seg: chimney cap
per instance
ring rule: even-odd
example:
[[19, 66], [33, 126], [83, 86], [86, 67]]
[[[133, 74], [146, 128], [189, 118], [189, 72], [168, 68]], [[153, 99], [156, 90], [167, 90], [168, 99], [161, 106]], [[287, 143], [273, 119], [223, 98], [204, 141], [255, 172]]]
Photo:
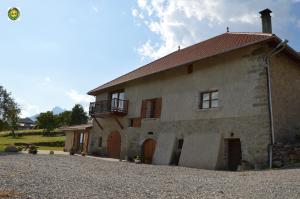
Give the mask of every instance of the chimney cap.
[[271, 10], [267, 8], [267, 9], [260, 11], [259, 13], [262, 15], [269, 14], [273, 12]]

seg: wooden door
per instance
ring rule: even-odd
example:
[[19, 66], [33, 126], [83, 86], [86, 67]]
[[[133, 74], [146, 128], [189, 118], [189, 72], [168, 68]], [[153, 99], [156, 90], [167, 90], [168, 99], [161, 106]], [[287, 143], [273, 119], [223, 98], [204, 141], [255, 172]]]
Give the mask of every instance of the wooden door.
[[239, 165], [240, 165], [242, 158], [241, 148], [241, 144], [240, 139], [228, 139], [228, 169], [232, 171], [236, 171], [238, 166]]
[[88, 131], [84, 133], [84, 138], [83, 149], [82, 153], [83, 152], [86, 154], [88, 154], [88, 150], [89, 140], [89, 132]]
[[80, 144], [80, 133], [76, 133], [74, 132], [73, 147], [72, 147], [75, 151], [75, 153], [81, 153]]
[[113, 132], [108, 136], [107, 145], [107, 149], [108, 155], [110, 158], [114, 158], [118, 159], [120, 158], [121, 146], [121, 137], [119, 133], [117, 132]]
[[156, 141], [152, 139], [148, 139], [144, 142], [143, 147], [143, 155], [144, 163], [149, 164], [153, 163], [152, 162], [152, 161], [154, 154], [156, 145]]

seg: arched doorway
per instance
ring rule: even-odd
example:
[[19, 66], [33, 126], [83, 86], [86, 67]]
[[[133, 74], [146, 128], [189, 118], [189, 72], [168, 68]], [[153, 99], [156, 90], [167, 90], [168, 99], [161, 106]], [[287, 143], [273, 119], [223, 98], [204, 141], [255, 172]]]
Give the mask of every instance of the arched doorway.
[[114, 158], [118, 159], [120, 158], [121, 146], [121, 137], [119, 132], [113, 132], [108, 136], [107, 143], [107, 149], [108, 155], [110, 158]]
[[144, 141], [143, 146], [143, 155], [144, 163], [149, 164], [153, 163], [152, 162], [152, 161], [154, 154], [156, 145], [156, 141], [152, 139], [148, 139]]

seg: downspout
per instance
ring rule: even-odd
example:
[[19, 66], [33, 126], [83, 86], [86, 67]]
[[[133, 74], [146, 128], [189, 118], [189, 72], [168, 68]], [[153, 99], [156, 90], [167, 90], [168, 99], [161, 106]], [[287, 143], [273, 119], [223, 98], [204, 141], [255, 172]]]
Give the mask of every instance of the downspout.
[[289, 40], [284, 40], [279, 44], [271, 51], [264, 57], [264, 61], [266, 69], [267, 75], [268, 93], [269, 114], [270, 118], [271, 136], [271, 145], [269, 145], [269, 168], [272, 168], [272, 155], [273, 157], [272, 145], [275, 144], [274, 122], [273, 114], [272, 95], [272, 88], [271, 69], [270, 71], [271, 63], [271, 58], [279, 53], [286, 48], [288, 41]]

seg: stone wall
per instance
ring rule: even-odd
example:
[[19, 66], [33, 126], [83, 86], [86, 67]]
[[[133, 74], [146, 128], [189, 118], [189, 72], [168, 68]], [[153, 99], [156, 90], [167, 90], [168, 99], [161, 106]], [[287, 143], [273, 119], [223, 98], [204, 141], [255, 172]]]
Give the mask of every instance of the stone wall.
[[[153, 164], [167, 164], [171, 161], [173, 141], [164, 141], [166, 137], [173, 140], [184, 139], [183, 146], [179, 164], [183, 166], [200, 167], [215, 169], [222, 169], [226, 168], [225, 140], [235, 138], [241, 141], [242, 158], [252, 164], [268, 165], [268, 146], [270, 142], [269, 110], [267, 100], [267, 82], [266, 75], [261, 54], [264, 49], [260, 44], [249, 47], [220, 56], [209, 59], [202, 60], [193, 64], [193, 72], [188, 74], [185, 66], [166, 71], [105, 90], [96, 97], [97, 101], [107, 99], [110, 92], [121, 89], [125, 89], [125, 97], [129, 102], [128, 115], [118, 118], [124, 127], [122, 130], [113, 118], [98, 118], [103, 130], [94, 123], [90, 141], [90, 153], [98, 151], [105, 155], [109, 133], [117, 130], [121, 135], [121, 158], [132, 157], [141, 154], [144, 141], [149, 138], [154, 139], [157, 143]], [[141, 120], [141, 128], [128, 127], [129, 119], [141, 117], [141, 106], [143, 99], [162, 98], [161, 118], [146, 118]], [[211, 90], [219, 90], [219, 108], [204, 110], [199, 108], [200, 99], [200, 93]], [[204, 149], [212, 145], [214, 150], [204, 153]], [[98, 142], [100, 135], [103, 139], [102, 147], [98, 147]], [[203, 166], [204, 159], [209, 160], [211, 164]], [[198, 139], [203, 143], [200, 148], [194, 138]], [[210, 139], [211, 134], [216, 135], [217, 140]], [[200, 139], [203, 138], [207, 138], [206, 142]], [[209, 141], [214, 140], [214, 145]]]
[[296, 163], [300, 163], [300, 144], [295, 144], [291, 145], [287, 144], [276, 144], [272, 146], [273, 154], [273, 166], [275, 167], [279, 167], [291, 165]]
[[299, 120], [300, 116], [300, 99], [300, 86], [299, 88], [300, 80], [300, 64], [294, 61], [282, 53], [278, 55], [273, 57], [271, 65], [272, 77], [272, 95], [274, 123], [275, 139], [275, 143], [293, 143], [295, 140], [295, 138], [299, 132], [300, 126]]

